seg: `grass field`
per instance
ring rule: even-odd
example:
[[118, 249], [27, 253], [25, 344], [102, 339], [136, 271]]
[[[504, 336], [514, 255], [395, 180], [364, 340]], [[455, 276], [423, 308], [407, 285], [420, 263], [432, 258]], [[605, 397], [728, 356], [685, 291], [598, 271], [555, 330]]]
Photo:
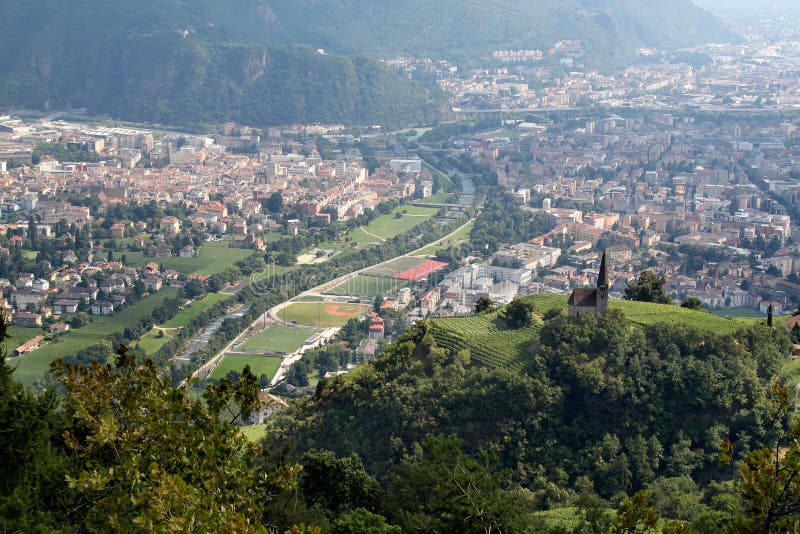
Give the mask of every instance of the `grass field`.
[[369, 306], [357, 304], [343, 303], [293, 303], [288, 306], [285, 311], [281, 310], [278, 315], [280, 319], [284, 319], [288, 322], [295, 321], [301, 325], [325, 328], [332, 327], [342, 327], [349, 319], [363, 316], [369, 308]]
[[221, 272], [235, 263], [250, 256], [253, 251], [247, 250], [230, 248], [228, 241], [209, 242], [200, 247], [195, 257], [187, 258], [176, 257], [158, 258], [145, 257], [142, 252], [120, 252], [115, 255], [119, 258], [122, 254], [126, 254], [128, 266], [140, 267], [152, 262], [159, 264], [163, 264], [165, 269], [172, 269], [181, 273], [188, 274], [194, 273], [207, 276]]
[[16, 367], [15, 378], [24, 384], [30, 384], [35, 380], [42, 377], [48, 370], [51, 362], [57, 358], [76, 354], [80, 350], [107, 340], [110, 335], [115, 332], [122, 332], [127, 325], [134, 324], [144, 317], [148, 315], [165, 300], [176, 296], [178, 290], [171, 288], [166, 288], [156, 294], [129, 307], [118, 314], [107, 317], [98, 317], [92, 322], [79, 329], [72, 330], [36, 351], [18, 358], [9, 359], [9, 364]]
[[398, 289], [407, 283], [386, 277], [358, 275], [353, 279], [338, 286], [326, 292], [326, 294], [344, 296], [357, 296], [367, 298], [373, 298], [377, 296], [394, 295]]
[[172, 319], [160, 326], [168, 329], [175, 328], [180, 328], [185, 326], [195, 317], [208, 308], [220, 302], [230, 299], [231, 295], [217, 294], [209, 294], [201, 299], [193, 302], [187, 306], [177, 315]]
[[419, 250], [414, 253], [417, 256], [424, 256], [433, 255], [440, 250], [446, 249], [452, 246], [463, 242], [469, 239], [470, 234], [472, 230], [473, 224], [470, 223], [451, 236], [438, 241]]
[[9, 338], [4, 341], [8, 354], [12, 353], [15, 348], [28, 341], [38, 335], [44, 335], [44, 331], [39, 328], [25, 328], [11, 325], [13, 326], [8, 326], [7, 331]]
[[266, 436], [266, 424], [260, 424], [258, 425], [253, 425], [241, 427], [240, 431], [250, 443], [255, 443], [259, 441]]
[[251, 337], [236, 347], [236, 351], [247, 352], [280, 353], [290, 353], [295, 351], [301, 347], [312, 335], [320, 331], [314, 328], [274, 325]]
[[264, 374], [270, 381], [277, 371], [281, 364], [282, 358], [259, 356], [249, 356], [225, 355], [212, 372], [210, 378], [223, 379], [231, 370], [241, 372], [248, 364], [252, 373], [257, 377]]
[[[392, 214], [380, 215], [366, 226], [357, 228], [347, 233], [346, 238], [338, 242], [328, 242], [318, 245], [322, 249], [335, 249], [344, 250], [350, 248], [353, 243], [359, 247], [382, 243], [400, 234], [408, 231], [431, 218], [439, 211], [435, 208], [427, 208], [408, 205], [401, 205], [394, 209]], [[397, 218], [398, 212], [402, 216]]]
[[146, 352], [149, 355], [153, 355], [165, 344], [173, 337], [169, 332], [165, 332], [163, 336], [159, 336], [159, 330], [154, 328], [149, 332], [145, 334], [137, 341], [136, 345]]

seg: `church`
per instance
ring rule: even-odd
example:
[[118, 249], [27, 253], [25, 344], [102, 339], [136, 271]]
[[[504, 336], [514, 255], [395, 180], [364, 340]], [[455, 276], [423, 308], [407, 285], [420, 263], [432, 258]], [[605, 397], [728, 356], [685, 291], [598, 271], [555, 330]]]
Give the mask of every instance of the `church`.
[[608, 307], [608, 273], [606, 256], [606, 252], [604, 251], [601, 262], [596, 288], [575, 288], [568, 302], [568, 312], [570, 317], [579, 318], [583, 315], [589, 313], [602, 313], [607, 311]]

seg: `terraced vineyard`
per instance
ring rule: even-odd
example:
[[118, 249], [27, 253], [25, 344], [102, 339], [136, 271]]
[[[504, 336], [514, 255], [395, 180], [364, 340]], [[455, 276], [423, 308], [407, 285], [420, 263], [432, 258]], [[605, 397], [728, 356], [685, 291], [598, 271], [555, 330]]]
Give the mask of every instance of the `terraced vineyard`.
[[525, 367], [525, 347], [538, 336], [539, 325], [535, 324], [527, 328], [516, 330], [505, 329], [501, 322], [497, 320], [497, 313], [477, 316], [469, 317], [436, 319], [431, 321], [430, 330], [438, 346], [456, 351], [469, 349], [472, 360], [487, 366], [504, 368], [509, 370], [520, 371]]

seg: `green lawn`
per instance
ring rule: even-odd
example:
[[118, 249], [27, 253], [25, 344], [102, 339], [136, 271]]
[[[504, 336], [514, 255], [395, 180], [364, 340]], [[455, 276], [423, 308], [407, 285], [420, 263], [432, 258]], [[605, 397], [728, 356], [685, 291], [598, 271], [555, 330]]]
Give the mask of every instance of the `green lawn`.
[[298, 349], [314, 334], [320, 331], [314, 328], [274, 325], [251, 337], [241, 344], [235, 347], [236, 351], [247, 352], [282, 353], [291, 353]]
[[266, 424], [260, 424], [258, 425], [253, 425], [241, 427], [240, 431], [245, 437], [248, 441], [252, 443], [256, 443], [266, 436]]
[[28, 341], [38, 335], [43, 335], [46, 333], [40, 328], [25, 328], [11, 325], [13, 326], [8, 326], [7, 331], [9, 338], [5, 340], [5, 345], [9, 354], [12, 353], [15, 348]]
[[357, 296], [367, 298], [372, 298], [379, 296], [394, 295], [399, 288], [407, 284], [406, 282], [387, 277], [357, 275], [355, 278], [336, 287], [327, 292], [329, 294], [343, 296]]
[[208, 308], [220, 302], [230, 299], [232, 295], [218, 294], [209, 294], [201, 299], [193, 302], [187, 306], [177, 315], [172, 319], [160, 326], [166, 328], [181, 328], [185, 326], [195, 317]]
[[[439, 211], [435, 208], [427, 208], [408, 205], [401, 205], [394, 209], [391, 214], [382, 215], [373, 220], [365, 227], [359, 227], [347, 233], [346, 239], [339, 242], [328, 242], [318, 245], [322, 249], [334, 249], [345, 250], [353, 244], [361, 247], [373, 244], [379, 244], [400, 234], [408, 231], [431, 218]], [[400, 214], [400, 219], [395, 215]]]
[[73, 355], [79, 351], [93, 345], [106, 341], [113, 332], [122, 332], [127, 325], [134, 324], [144, 317], [148, 315], [165, 300], [176, 296], [178, 290], [171, 288], [166, 288], [154, 295], [136, 303], [116, 315], [107, 317], [97, 317], [94, 321], [79, 329], [71, 330], [38, 350], [18, 358], [14, 358], [9, 361], [10, 365], [16, 366], [15, 378], [24, 384], [30, 384], [35, 380], [42, 377], [47, 371], [51, 362], [60, 357]]
[[137, 345], [149, 355], [153, 355], [165, 344], [173, 337], [169, 332], [165, 332], [163, 336], [159, 336], [159, 330], [154, 328], [149, 332], [145, 334], [137, 341]]
[[115, 258], [125, 254], [127, 258], [127, 264], [134, 267], [141, 267], [151, 262], [164, 265], [164, 269], [171, 269], [186, 274], [197, 274], [207, 276], [221, 272], [235, 263], [250, 256], [254, 251], [230, 248], [228, 240], [218, 242], [209, 242], [200, 247], [195, 257], [187, 258], [182, 258], [175, 256], [164, 258], [157, 258], [145, 257], [142, 252], [123, 252], [115, 253]]
[[423, 256], [434, 255], [439, 251], [468, 240], [473, 226], [474, 224], [470, 223], [451, 236], [429, 245], [415, 252], [415, 255]]
[[225, 355], [212, 372], [210, 378], [220, 379], [225, 377], [231, 370], [241, 372], [248, 364], [252, 373], [259, 377], [263, 374], [267, 376], [270, 381], [281, 365], [282, 359], [277, 357]]
[[285, 311], [281, 310], [278, 315], [281, 320], [285, 319], [288, 324], [294, 321], [301, 325], [311, 326], [324, 328], [333, 327], [342, 327], [349, 319], [363, 316], [370, 307], [365, 305], [344, 303], [293, 303], [288, 306]]

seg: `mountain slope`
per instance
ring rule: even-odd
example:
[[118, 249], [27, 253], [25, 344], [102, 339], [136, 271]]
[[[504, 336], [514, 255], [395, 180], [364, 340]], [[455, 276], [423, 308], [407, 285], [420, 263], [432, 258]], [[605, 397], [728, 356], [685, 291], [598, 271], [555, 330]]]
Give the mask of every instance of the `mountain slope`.
[[[181, 124], [197, 124], [233, 120], [259, 125], [310, 121], [395, 124], [429, 122], [444, 108], [440, 92], [400, 78], [384, 65], [356, 54], [387, 56], [399, 54], [426, 55], [470, 62], [498, 48], [547, 47], [562, 39], [584, 40], [587, 64], [611, 68], [633, 60], [640, 46], [666, 48], [686, 46], [709, 40], [729, 40], [735, 37], [716, 19], [687, 0], [667, 2], [627, 0], [441, 0], [434, 3], [429, 0], [225, 0], [141, 0], [135, 3], [118, 0], [32, 0], [0, 3], [0, 106], [25, 106], [48, 109], [80, 107], [129, 119]], [[349, 57], [316, 54], [316, 47]]]
[[[399, 77], [383, 64], [371, 58], [324, 55], [304, 46], [270, 46], [247, 37], [247, 31], [236, 37], [216, 28], [207, 16], [214, 13], [212, 2], [191, 3], [180, 0], [145, 0], [136, 4], [87, 0], [71, 3], [40, 0], [0, 6], [0, 73], [0, 106], [22, 106], [50, 109], [81, 107], [129, 119], [180, 125], [194, 125], [232, 120], [260, 126], [298, 122], [326, 122], [398, 124], [427, 122], [439, 116], [444, 100], [440, 93]], [[249, 12], [232, 5], [220, 27], [233, 27], [238, 20], [247, 21]]]
[[404, 53], [462, 59], [488, 53], [497, 48], [550, 47], [556, 40], [579, 39], [586, 41], [590, 57], [615, 66], [632, 57], [636, 49], [642, 47], [672, 48], [689, 46], [708, 41], [728, 41], [736, 38], [720, 21], [687, 0], [668, 2], [625, 0], [565, 0], [558, 2], [541, 0], [441, 0], [433, 5], [427, 0], [376, 2], [369, 0], [272, 0], [264, 16], [264, 29], [269, 42], [302, 42], [344, 53], [357, 51], [386, 55]]

